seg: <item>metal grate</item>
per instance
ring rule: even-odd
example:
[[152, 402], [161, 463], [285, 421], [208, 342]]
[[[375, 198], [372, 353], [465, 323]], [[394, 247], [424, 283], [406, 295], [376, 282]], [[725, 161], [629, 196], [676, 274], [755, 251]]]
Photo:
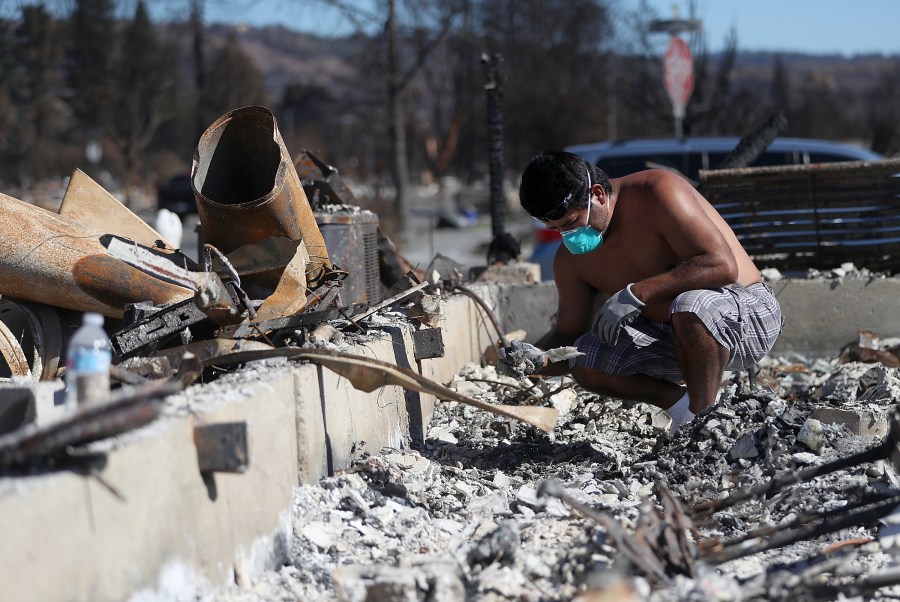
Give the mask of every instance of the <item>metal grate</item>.
[[900, 271], [900, 158], [882, 161], [836, 163], [701, 171], [699, 189], [730, 225], [748, 253], [764, 267], [792, 270], [812, 268], [828, 269], [849, 261], [870, 269], [894, 273]]
[[378, 254], [378, 246], [377, 225], [363, 232], [364, 259], [365, 269], [365, 285], [369, 303], [380, 301], [381, 297], [380, 266]]

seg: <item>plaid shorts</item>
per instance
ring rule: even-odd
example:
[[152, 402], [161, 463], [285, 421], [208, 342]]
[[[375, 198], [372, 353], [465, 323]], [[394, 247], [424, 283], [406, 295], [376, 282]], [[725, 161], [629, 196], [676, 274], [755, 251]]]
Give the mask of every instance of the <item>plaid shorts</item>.
[[[779, 304], [770, 287], [764, 283], [757, 283], [746, 287], [736, 284], [724, 288], [692, 290], [681, 294], [672, 303], [670, 314], [687, 312], [696, 314], [716, 340], [730, 352], [726, 370], [741, 370], [751, 366], [772, 349], [784, 323]], [[623, 376], [643, 374], [673, 382], [683, 381], [682, 371], [675, 358], [672, 324], [648, 320], [640, 315], [621, 330], [616, 345], [608, 345], [590, 332], [582, 336], [574, 343], [584, 355], [570, 360], [570, 367], [587, 366], [605, 373]]]

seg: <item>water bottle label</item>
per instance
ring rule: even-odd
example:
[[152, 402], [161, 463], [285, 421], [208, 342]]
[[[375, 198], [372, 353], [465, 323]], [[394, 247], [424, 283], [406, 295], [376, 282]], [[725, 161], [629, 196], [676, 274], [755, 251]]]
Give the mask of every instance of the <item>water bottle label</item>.
[[111, 363], [111, 352], [108, 350], [102, 350], [84, 349], [77, 352], [67, 361], [68, 369], [81, 373], [108, 373]]

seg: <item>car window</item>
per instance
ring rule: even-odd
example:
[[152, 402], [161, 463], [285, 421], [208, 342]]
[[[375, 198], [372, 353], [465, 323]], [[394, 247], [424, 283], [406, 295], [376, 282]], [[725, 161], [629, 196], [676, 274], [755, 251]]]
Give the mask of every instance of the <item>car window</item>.
[[[794, 153], [789, 151], [783, 152], [769, 150], [764, 152], [747, 166], [752, 167], [757, 167], [787, 165], [795, 164]], [[711, 169], [716, 169], [729, 153], [716, 152], [714, 153], [708, 153], [708, 162]]]
[[762, 166], [771, 166], [790, 165], [795, 163], [795, 155], [793, 151], [764, 151], [750, 166], [764, 167]]
[[854, 161], [858, 159], [848, 157], [843, 155], [839, 155], [830, 153], [816, 152], [809, 152], [809, 163], [824, 163], [848, 161]]
[[596, 164], [611, 178], [616, 178], [653, 167], [658, 166], [673, 168], [685, 174], [686, 155], [680, 154], [655, 154], [640, 156], [599, 159]]

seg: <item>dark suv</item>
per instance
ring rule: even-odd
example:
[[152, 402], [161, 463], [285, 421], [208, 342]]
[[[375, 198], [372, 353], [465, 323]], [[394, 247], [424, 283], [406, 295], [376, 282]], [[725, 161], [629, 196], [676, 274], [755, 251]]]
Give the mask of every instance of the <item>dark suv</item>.
[[[738, 144], [741, 138], [733, 137], [709, 137], [703, 138], [629, 140], [572, 146], [564, 149], [578, 154], [589, 162], [598, 166], [613, 179], [651, 167], [662, 167], [675, 169], [694, 182], [698, 181], [700, 170], [715, 169]], [[823, 140], [798, 138], [776, 138], [762, 154], [747, 167], [856, 161], [881, 160], [883, 156], [862, 147]]]

